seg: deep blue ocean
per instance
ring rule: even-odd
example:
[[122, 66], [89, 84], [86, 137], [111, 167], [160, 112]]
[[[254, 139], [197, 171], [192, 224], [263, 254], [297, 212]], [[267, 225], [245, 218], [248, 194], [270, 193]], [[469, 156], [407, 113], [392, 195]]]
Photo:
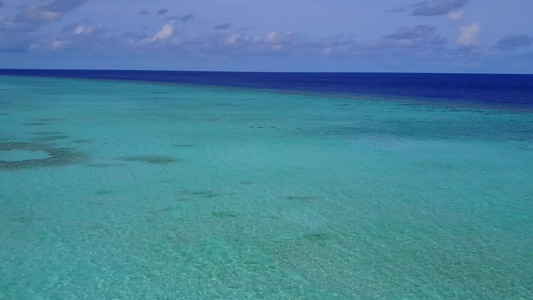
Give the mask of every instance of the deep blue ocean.
[[437, 102], [453, 101], [454, 103], [477, 104], [493, 106], [501, 106], [528, 109], [533, 108], [533, 75], [527, 74], [449, 74], [427, 73], [287, 73], [265, 72], [212, 72], [190, 71], [149, 71], [127, 70], [0, 70], [0, 74], [12, 75], [122, 80], [158, 82], [241, 87], [260, 89], [269, 89], [289, 91], [299, 91], [307, 93], [323, 93], [341, 95], [363, 94], [413, 98], [422, 98], [426, 101]]

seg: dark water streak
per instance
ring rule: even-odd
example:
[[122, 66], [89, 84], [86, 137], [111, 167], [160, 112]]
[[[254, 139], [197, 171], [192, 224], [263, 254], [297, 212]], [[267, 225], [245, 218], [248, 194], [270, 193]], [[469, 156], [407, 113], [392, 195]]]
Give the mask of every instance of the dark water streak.
[[527, 74], [470, 74], [414, 73], [287, 73], [265, 72], [211, 72], [189, 71], [154, 71], [120, 70], [15, 70], [0, 70], [0, 75], [38, 76], [49, 77], [99, 79], [140, 81], [239, 87], [292, 91], [326, 93], [341, 95], [352, 95], [357, 94], [425, 98], [437, 102], [451, 101], [460, 103], [481, 104], [529, 109], [533, 109], [533, 75]]

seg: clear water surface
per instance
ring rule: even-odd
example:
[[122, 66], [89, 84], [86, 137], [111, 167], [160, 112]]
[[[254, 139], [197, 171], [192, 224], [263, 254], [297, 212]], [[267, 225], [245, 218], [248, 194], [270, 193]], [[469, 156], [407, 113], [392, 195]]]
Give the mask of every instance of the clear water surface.
[[117, 81], [2, 76], [0, 84], [0, 299], [529, 299], [533, 298], [533, 119], [532, 111], [503, 107], [474, 107], [454, 102], [440, 105], [422, 100], [387, 101], [370, 95], [333, 97], [237, 88]]

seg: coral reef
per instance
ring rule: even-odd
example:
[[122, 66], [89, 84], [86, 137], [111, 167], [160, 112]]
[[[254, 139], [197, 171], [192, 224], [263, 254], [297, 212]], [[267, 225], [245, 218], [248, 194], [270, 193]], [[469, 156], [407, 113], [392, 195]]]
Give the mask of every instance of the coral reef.
[[14, 170], [41, 167], [50, 167], [65, 166], [80, 163], [86, 160], [86, 156], [83, 154], [68, 148], [60, 148], [54, 147], [48, 144], [35, 143], [31, 142], [0, 142], [0, 151], [26, 150], [27, 151], [42, 151], [47, 153], [48, 157], [40, 159], [32, 159], [13, 161], [6, 161], [0, 160], [0, 170]]
[[178, 159], [172, 157], [159, 155], [139, 155], [137, 156], [130, 156], [120, 157], [119, 159], [123, 161], [134, 162], [143, 162], [151, 164], [162, 165], [178, 162]]

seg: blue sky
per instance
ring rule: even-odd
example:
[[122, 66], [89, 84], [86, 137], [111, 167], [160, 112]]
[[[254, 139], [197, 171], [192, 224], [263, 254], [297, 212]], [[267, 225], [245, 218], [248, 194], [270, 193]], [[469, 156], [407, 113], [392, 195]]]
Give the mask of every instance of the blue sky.
[[481, 73], [533, 73], [533, 0], [527, 0], [328, 0], [181, 0], [0, 0], [0, 68], [70, 68], [257, 71], [333, 71], [366, 72], [458, 72]]

